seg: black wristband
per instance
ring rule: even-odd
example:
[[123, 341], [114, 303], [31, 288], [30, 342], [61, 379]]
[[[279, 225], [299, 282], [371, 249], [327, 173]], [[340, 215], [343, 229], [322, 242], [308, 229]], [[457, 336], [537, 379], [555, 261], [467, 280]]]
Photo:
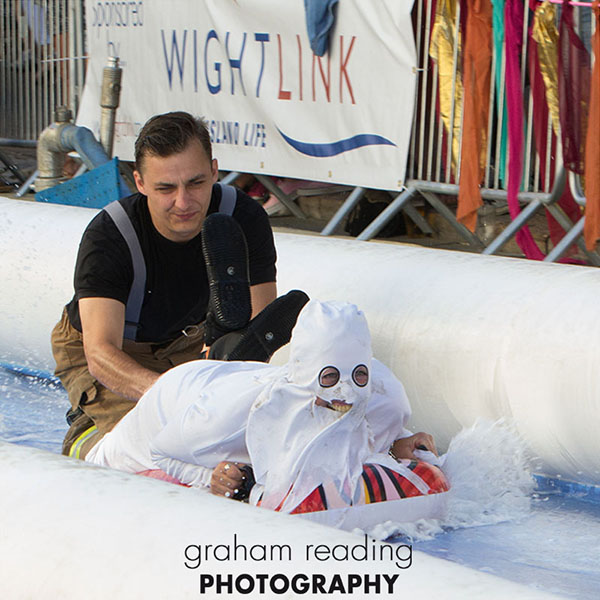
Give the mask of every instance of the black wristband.
[[244, 478], [242, 483], [239, 487], [237, 492], [233, 495], [233, 499], [241, 501], [247, 502], [252, 488], [256, 482], [254, 476], [252, 467], [249, 465], [244, 465], [238, 469], [244, 474]]

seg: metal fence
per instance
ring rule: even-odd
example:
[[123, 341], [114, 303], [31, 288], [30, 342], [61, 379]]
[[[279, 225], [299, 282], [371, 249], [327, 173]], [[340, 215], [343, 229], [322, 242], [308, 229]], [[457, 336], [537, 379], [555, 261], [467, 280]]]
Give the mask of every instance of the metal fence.
[[[424, 0], [415, 5], [415, 31], [420, 73], [409, 167], [409, 173], [412, 178], [431, 182], [454, 183], [458, 181], [460, 160], [460, 143], [462, 128], [460, 105], [452, 101], [447, 119], [454, 127], [445, 126], [440, 109], [439, 84], [440, 76], [438, 65], [431, 57], [432, 29], [436, 1]], [[529, 47], [528, 32], [532, 22], [532, 10], [524, 0], [524, 21], [522, 34], [521, 83], [524, 93], [525, 136], [522, 191], [531, 193], [550, 192], [552, 179], [560, 167], [560, 142], [553, 133], [551, 118], [547, 124], [547, 145], [543, 164], [535, 146], [533, 120], [533, 100], [530, 90], [528, 71]], [[503, 130], [506, 126], [506, 88], [504, 54], [498, 55], [494, 48], [491, 67], [492, 73], [489, 103], [490, 107], [486, 151], [486, 168], [483, 187], [489, 190], [504, 190], [506, 186], [506, 150], [503, 145], [506, 135]], [[452, 79], [452, 98], [460, 98], [461, 86], [458, 34], [461, 24], [461, 3], [457, 1], [454, 16], [454, 61], [452, 72], [443, 74]], [[580, 7], [575, 13], [577, 32], [589, 51], [592, 24], [590, 7]]]
[[[445, 33], [449, 49], [453, 54], [454, 60], [450, 71], [443, 72], [431, 55], [435, 1], [425, 0], [417, 4], [415, 12], [416, 25], [415, 29], [418, 58], [419, 79], [416, 102], [415, 117], [409, 162], [409, 174], [412, 179], [447, 184], [457, 184], [460, 174], [462, 123], [462, 81], [460, 66], [461, 3], [456, 2], [451, 26]], [[506, 155], [501, 150], [502, 128], [506, 122], [505, 95], [505, 72], [503, 58], [493, 51], [491, 72], [496, 72], [496, 62], [501, 61], [499, 80], [492, 76], [489, 101], [490, 106], [487, 136], [486, 166], [483, 188], [495, 190], [504, 190], [504, 170]], [[526, 129], [524, 177], [528, 191], [548, 190], [548, 181], [540, 182], [536, 176], [536, 154], [532, 151], [531, 100], [525, 97]], [[440, 101], [443, 93], [439, 82], [444, 78], [451, 83], [451, 91], [447, 106], [442, 106]], [[526, 45], [523, 54], [522, 72], [525, 73]], [[524, 39], [526, 44], [527, 38], [525, 24]]]
[[18, 140], [36, 140], [42, 129], [53, 121], [54, 110], [57, 106], [66, 105], [76, 111], [82, 94], [85, 73], [84, 12], [82, 0], [3, 0], [0, 9], [0, 137]]

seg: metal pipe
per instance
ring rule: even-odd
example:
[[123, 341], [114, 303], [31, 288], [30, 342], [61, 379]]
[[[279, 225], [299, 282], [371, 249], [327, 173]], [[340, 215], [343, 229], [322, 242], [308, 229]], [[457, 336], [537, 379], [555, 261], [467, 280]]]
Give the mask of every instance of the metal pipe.
[[[570, 219], [564, 212], [558, 204], [552, 204], [545, 207], [568, 235], [571, 233], [572, 229], [578, 226], [579, 222], [574, 225]], [[600, 266], [600, 255], [595, 251], [591, 251], [587, 250], [583, 236], [581, 235], [575, 235], [574, 239], [580, 251], [586, 258], [590, 265], [598, 267]], [[550, 255], [554, 256], [551, 251]], [[581, 234], [582, 231], [578, 232]]]
[[101, 108], [100, 137], [100, 142], [106, 153], [110, 157], [112, 156], [116, 113], [119, 103], [121, 87], [121, 82], [122, 70], [119, 66], [119, 57], [109, 57], [107, 66], [103, 70], [103, 75], [100, 104]]
[[320, 234], [320, 235], [327, 236], [332, 234], [336, 228], [352, 210], [364, 195], [365, 189], [361, 187], [356, 187], [345, 200], [333, 217], [330, 220]]
[[37, 161], [39, 173], [35, 185], [37, 191], [50, 188], [62, 182], [63, 178], [62, 173], [64, 165], [66, 151], [60, 146], [60, 133], [63, 128], [70, 124], [72, 116], [71, 110], [66, 109], [64, 110], [57, 110], [55, 116], [55, 122], [41, 132], [38, 140], [37, 153]]
[[500, 250], [527, 222], [535, 213], [540, 208], [543, 206], [542, 201], [533, 199], [508, 226], [483, 250], [482, 254], [487, 255], [491, 255]]
[[221, 183], [226, 185], [229, 184], [233, 184], [235, 181], [240, 175], [240, 173], [236, 171], [231, 171], [233, 172], [230, 172], [221, 179]]
[[413, 222], [421, 231], [423, 233], [427, 235], [431, 235], [435, 232], [429, 225], [425, 218], [421, 215], [419, 211], [410, 203], [406, 203], [402, 209], [406, 216], [410, 218]]
[[403, 207], [417, 192], [416, 188], [410, 187], [403, 190], [369, 225], [355, 238], [360, 241], [367, 241], [376, 236], [379, 232], [395, 214], [397, 214]]
[[7, 138], [0, 138], [0, 146], [25, 147], [29, 148], [33, 148], [37, 147], [37, 140], [30, 140]]
[[[423, 180], [411, 179], [406, 182], [406, 187], [415, 187], [419, 191], [429, 191], [438, 194], [457, 196], [459, 191], [459, 186], [456, 184], [433, 182]], [[548, 199], [550, 195], [546, 193], [523, 192], [519, 192], [518, 197], [519, 202], [525, 203], [534, 200], [544, 202]], [[483, 199], [492, 200], [506, 200], [507, 192], [504, 190], [499, 190], [487, 188], [482, 188], [480, 191]]]
[[436, 194], [429, 191], [418, 190], [425, 199], [449, 224], [465, 241], [475, 248], [479, 249], [483, 247], [484, 245], [481, 240], [464, 225], [456, 220], [455, 216], [445, 204], [438, 198]]
[[36, 180], [35, 188], [38, 192], [61, 183], [63, 179], [62, 172], [67, 152], [76, 151], [86, 166], [91, 169], [106, 163], [110, 160], [102, 146], [95, 138], [92, 132], [88, 128], [76, 126], [71, 123], [72, 115], [71, 110], [64, 108], [57, 109], [55, 117], [56, 121], [40, 133], [37, 149], [37, 158], [39, 174]]
[[35, 180], [39, 174], [39, 171], [36, 169], [29, 177], [21, 186], [16, 193], [16, 198], [21, 198], [24, 194], [28, 192]]
[[569, 172], [568, 178], [570, 190], [573, 197], [579, 206], [585, 206], [586, 202], [586, 198], [581, 186], [580, 176], [570, 171]]
[[255, 176], [258, 181], [263, 184], [270, 193], [276, 196], [285, 207], [297, 218], [306, 219], [306, 217], [298, 205], [294, 201], [292, 197], [285, 193], [274, 183], [270, 177], [256, 174]]
[[559, 259], [569, 248], [583, 232], [584, 222], [584, 217], [581, 217], [579, 221], [571, 228], [549, 254], [544, 258], [544, 262], [553, 262]]

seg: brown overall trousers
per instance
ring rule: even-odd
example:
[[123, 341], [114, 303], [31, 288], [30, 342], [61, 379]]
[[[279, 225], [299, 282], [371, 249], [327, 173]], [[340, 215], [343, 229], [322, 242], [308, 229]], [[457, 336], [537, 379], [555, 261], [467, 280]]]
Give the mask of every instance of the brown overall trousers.
[[[116, 394], [99, 383], [89, 372], [83, 346], [82, 334], [71, 325], [65, 308], [61, 319], [53, 329], [51, 339], [53, 353], [56, 363], [55, 373], [67, 391], [72, 408], [67, 415], [70, 425], [63, 443], [62, 454], [83, 459], [91, 447], [110, 431], [123, 416], [135, 406], [135, 402]], [[186, 332], [171, 342], [160, 344], [142, 343], [124, 340], [122, 349], [142, 366], [159, 373], [163, 373], [174, 366], [201, 358], [204, 345], [204, 326], [200, 325], [186, 328]]]

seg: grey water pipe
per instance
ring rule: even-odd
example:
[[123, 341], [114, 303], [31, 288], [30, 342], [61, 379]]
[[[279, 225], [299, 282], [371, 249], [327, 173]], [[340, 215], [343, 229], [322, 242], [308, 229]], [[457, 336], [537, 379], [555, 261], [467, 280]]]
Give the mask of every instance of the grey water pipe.
[[103, 74], [100, 103], [101, 107], [100, 138], [100, 142], [108, 156], [112, 157], [116, 111], [119, 105], [121, 86], [121, 80], [122, 70], [119, 66], [119, 57], [109, 57], [107, 66], [103, 70]]
[[35, 148], [37, 145], [37, 140], [26, 140], [20, 139], [6, 138], [0, 137], [0, 146], [20, 147], [31, 148]]
[[41, 132], [37, 144], [38, 175], [35, 181], [35, 187], [38, 192], [54, 186], [64, 181], [62, 175], [66, 153], [73, 151], [77, 152], [89, 171], [108, 162], [112, 154], [116, 110], [119, 104], [121, 85], [121, 70], [118, 57], [108, 57], [108, 65], [104, 68], [100, 103], [101, 107], [100, 142], [95, 137], [91, 130], [85, 127], [77, 126], [72, 123], [72, 113], [67, 107], [58, 107], [55, 113], [55, 122]]
[[57, 185], [63, 181], [62, 173], [67, 152], [76, 151], [88, 169], [92, 169], [108, 162], [110, 159], [103, 147], [88, 128], [77, 126], [72, 123], [72, 112], [63, 106], [55, 111], [55, 122], [42, 131], [38, 139], [37, 152], [38, 176], [35, 183], [35, 187], [38, 192]]

